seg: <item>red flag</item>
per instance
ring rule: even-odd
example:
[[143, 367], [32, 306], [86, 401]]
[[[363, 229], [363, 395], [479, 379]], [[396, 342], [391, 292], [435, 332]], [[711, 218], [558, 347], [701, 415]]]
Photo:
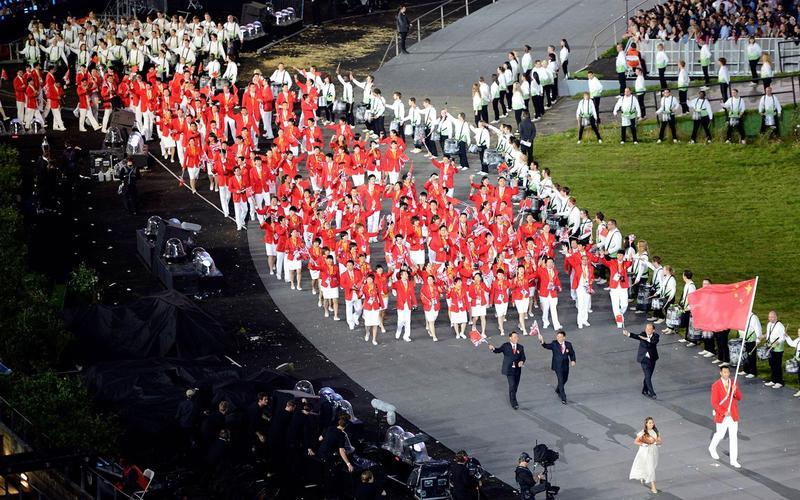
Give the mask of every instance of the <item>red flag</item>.
[[487, 342], [485, 338], [476, 330], [474, 329], [469, 332], [469, 337], [475, 347], [479, 346], [482, 343]]
[[6, 69], [4, 68], [3, 68], [1, 73], [0, 71], [0, 79], [2, 80], [6, 80], [8, 79], [8, 75]]
[[619, 314], [615, 316], [615, 319], [618, 324], [624, 324], [624, 318], [622, 314]]
[[538, 336], [540, 335], [540, 331], [537, 320], [534, 320], [529, 332], [528, 335], [533, 336]]
[[716, 284], [705, 286], [688, 295], [688, 303], [690, 307], [695, 328], [706, 331], [718, 331], [730, 329], [745, 330], [752, 307], [758, 278], [730, 284]]

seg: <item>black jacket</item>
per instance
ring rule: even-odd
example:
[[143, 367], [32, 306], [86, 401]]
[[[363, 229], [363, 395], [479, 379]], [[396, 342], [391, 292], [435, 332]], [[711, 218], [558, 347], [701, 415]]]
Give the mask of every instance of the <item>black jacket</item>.
[[564, 370], [569, 370], [569, 363], [576, 360], [574, 348], [569, 341], [564, 341], [565, 348], [565, 352], [562, 354], [558, 341], [554, 341], [550, 343], [546, 342], [542, 344], [543, 348], [551, 350], [552, 354], [551, 370], [555, 371]]
[[520, 135], [520, 141], [531, 142], [532, 144], [536, 136], [536, 130], [535, 126], [529, 117], [524, 119], [520, 123], [519, 129]]
[[517, 345], [517, 351], [515, 355], [513, 352], [512, 346], [510, 342], [506, 342], [500, 346], [494, 349], [494, 353], [503, 353], [503, 360], [501, 370], [502, 375], [513, 375], [513, 370], [519, 369], [518, 362], [526, 362], [526, 358], [523, 345], [519, 343]]
[[519, 486], [521, 497], [524, 500], [533, 499], [537, 493], [545, 491], [547, 485], [541, 484], [537, 484], [532, 472], [526, 467], [518, 466], [515, 470], [515, 479]]
[[452, 486], [451, 493], [453, 500], [467, 500], [477, 498], [476, 492], [477, 482], [471, 474], [465, 464], [459, 463], [453, 463], [450, 467], [450, 482]]
[[658, 333], [653, 333], [650, 341], [647, 340], [646, 333], [642, 332], [640, 335], [631, 334], [629, 338], [635, 340], [639, 341], [639, 346], [636, 360], [640, 363], [646, 359], [645, 355], [649, 353], [651, 361], [655, 361], [659, 359], [657, 347], [660, 337]]
[[398, 12], [396, 19], [396, 25], [398, 33], [408, 33], [410, 24], [408, 18], [405, 13]]

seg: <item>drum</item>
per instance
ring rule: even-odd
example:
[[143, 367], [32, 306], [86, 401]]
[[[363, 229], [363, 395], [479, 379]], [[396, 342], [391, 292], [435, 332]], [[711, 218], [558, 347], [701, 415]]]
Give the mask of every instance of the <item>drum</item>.
[[471, 143], [468, 149], [468, 152], [472, 154], [477, 154], [479, 153], [479, 149], [478, 145], [473, 143], [472, 145]]
[[644, 284], [639, 284], [637, 298], [636, 302], [637, 308], [646, 309], [649, 304], [649, 298], [652, 294], [652, 285]]
[[406, 124], [403, 129], [404, 135], [405, 136], [412, 136], [412, 135], [414, 131], [414, 127], [409, 123], [410, 124]]
[[758, 359], [763, 360], [767, 360], [770, 358], [771, 350], [767, 345], [762, 345], [757, 348], [756, 353]]
[[444, 142], [444, 153], [452, 155], [458, 154], [459, 150], [459, 146], [458, 142], [454, 139], [446, 139]]
[[424, 143], [426, 137], [425, 132], [425, 127], [421, 125], [419, 127], [418, 125], [414, 134], [414, 139], [416, 143], [420, 144]]
[[548, 214], [546, 221], [547, 225], [550, 226], [551, 232], [555, 234], [558, 230], [559, 226], [559, 217], [553, 213], [552, 214]]
[[735, 117], [733, 116], [729, 118], [729, 122], [731, 127], [736, 127], [739, 123], [739, 117]]
[[666, 323], [667, 327], [674, 329], [678, 328], [680, 326], [683, 313], [682, 309], [677, 305], [673, 305], [667, 310], [666, 319]]
[[276, 98], [280, 94], [282, 89], [282, 85], [279, 83], [272, 83], [271, 86], [271, 90], [274, 98]]
[[430, 139], [433, 141], [437, 142], [440, 140], [441, 136], [438, 130], [436, 129], [435, 129], [431, 132]]
[[215, 88], [218, 90], [223, 90], [226, 85], [232, 87], [232, 83], [230, 80], [222, 78], [217, 78], [215, 82]]
[[736, 339], [730, 339], [728, 342], [729, 351], [730, 355], [730, 362], [733, 364], [741, 364], [746, 362], [748, 357], [748, 353], [743, 347], [743, 339], [738, 338]]
[[336, 113], [345, 113], [347, 108], [347, 103], [343, 101], [339, 100], [335, 100], [333, 106], [333, 112]]
[[687, 332], [686, 339], [688, 341], [695, 342], [699, 342], [703, 337], [703, 332], [699, 329], [695, 328], [691, 319], [690, 319]]
[[364, 124], [366, 120], [366, 114], [367, 110], [365, 105], [359, 104], [354, 107], [354, 116], [356, 124]]
[[791, 374], [797, 374], [799, 370], [798, 362], [796, 359], [792, 358], [793, 359], [788, 359], [785, 364], [785, 369], [786, 373]]
[[389, 128], [390, 132], [393, 131], [397, 133], [398, 133], [400, 129], [401, 123], [399, 120], [392, 120], [390, 123]]
[[198, 89], [201, 89], [205, 87], [210, 85], [211, 78], [207, 75], [201, 75], [199, 79]]
[[491, 150], [486, 152], [484, 155], [484, 162], [488, 167], [497, 169], [503, 161], [503, 155], [497, 151]]
[[660, 310], [664, 307], [665, 303], [665, 298], [663, 297], [657, 296], [652, 298], [651, 303], [651, 309], [654, 310]]

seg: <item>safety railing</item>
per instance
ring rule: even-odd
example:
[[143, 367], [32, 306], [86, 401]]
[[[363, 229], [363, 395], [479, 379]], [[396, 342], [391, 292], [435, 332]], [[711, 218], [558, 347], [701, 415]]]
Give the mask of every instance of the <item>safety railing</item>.
[[599, 59], [600, 55], [613, 46], [622, 39], [627, 31], [628, 17], [638, 9], [645, 6], [645, 4], [654, 4], [659, 3], [659, 0], [642, 0], [631, 7], [629, 0], [625, 0], [625, 4], [626, 10], [593, 35], [583, 66], [588, 65], [590, 61]]
[[[406, 41], [407, 46], [411, 46], [456, 20], [460, 19], [481, 8], [497, 2], [499, 0], [448, 0], [422, 14], [410, 21], [410, 29]], [[400, 36], [396, 32], [394, 37], [387, 46], [380, 63], [379, 68], [387, 61], [391, 53], [393, 57], [400, 54]]]
[[21, 53], [25, 42], [25, 38], [20, 38], [22, 39], [0, 44], [0, 64], [9, 64], [22, 62], [23, 58]]
[[[645, 60], [648, 68], [651, 72], [655, 72], [655, 61], [658, 45], [662, 44], [669, 61], [664, 75], [673, 77], [678, 75], [678, 60], [686, 61], [686, 69], [689, 76], [703, 76], [702, 67], [700, 63], [700, 47], [695, 40], [681, 41], [664, 41], [657, 39], [651, 40], [641, 40], [637, 42], [637, 47]], [[711, 53], [711, 72], [716, 73], [717, 66], [716, 61], [725, 57], [728, 70], [731, 76], [750, 76], [750, 68], [746, 48], [748, 39], [720, 40], [708, 45]], [[777, 38], [757, 38], [756, 43], [761, 47], [762, 53], [767, 53], [772, 61], [773, 70], [777, 72], [792, 72], [800, 69], [800, 45], [795, 42]], [[626, 53], [633, 41], [629, 40], [626, 47]]]

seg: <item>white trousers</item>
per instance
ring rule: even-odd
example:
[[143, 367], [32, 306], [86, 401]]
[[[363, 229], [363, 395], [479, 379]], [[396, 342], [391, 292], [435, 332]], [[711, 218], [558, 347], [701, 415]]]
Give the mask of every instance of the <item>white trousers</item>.
[[225, 217], [229, 217], [229, 210], [231, 195], [228, 187], [224, 185], [219, 185], [219, 193], [221, 208]]
[[53, 116], [53, 130], [65, 130], [60, 108], [53, 108], [51, 109]]
[[24, 123], [25, 113], [25, 102], [23, 101], [16, 101], [17, 113], [17, 119]]
[[562, 328], [558, 318], [557, 307], [558, 301], [558, 297], [540, 297], [540, 303], [542, 310], [542, 318], [543, 328], [548, 328], [550, 324], [548, 317], [548, 312], [552, 320], [553, 327], [557, 330]]
[[396, 338], [399, 338], [404, 331], [403, 339], [410, 339], [410, 327], [411, 313], [410, 308], [406, 307], [406, 308], [397, 310], [397, 323]]
[[259, 223], [263, 222], [264, 216], [256, 213], [255, 210], [264, 207], [265, 200], [269, 200], [269, 195], [262, 192], [263, 193], [254, 193], [253, 197], [248, 199], [250, 206], [250, 215], [252, 220], [258, 218]]
[[34, 120], [38, 121], [42, 124], [46, 124], [39, 109], [33, 109], [25, 108], [25, 111], [23, 124], [26, 128], [30, 128]]
[[377, 211], [371, 215], [367, 219], [367, 232], [374, 233], [378, 232], [378, 230], [380, 219], [380, 211]]
[[727, 432], [729, 439], [729, 447], [730, 461], [734, 463], [738, 462], [738, 422], [734, 421], [731, 416], [726, 416], [721, 423], [716, 423], [716, 431], [713, 436], [708, 450], [716, 453], [716, 448]]
[[233, 118], [229, 116], [224, 116], [224, 124], [225, 136], [224, 140], [227, 141], [229, 130], [231, 135], [235, 140], [236, 136], [236, 123]]
[[79, 131], [85, 131], [85, 121], [88, 121], [91, 126], [96, 130], [100, 128], [100, 125], [97, 121], [94, 115], [90, 110], [81, 108], [79, 111]]
[[271, 139], [273, 138], [272, 123], [272, 111], [261, 111], [261, 115], [266, 138]]
[[584, 286], [580, 285], [575, 291], [576, 295], [577, 317], [577, 326], [588, 325], [588, 313], [590, 305], [590, 295]]
[[353, 327], [357, 326], [362, 311], [362, 307], [361, 300], [354, 297], [354, 300], [345, 300], [345, 308], [346, 320], [349, 326]]
[[276, 276], [280, 281], [282, 274], [285, 274], [284, 266], [286, 258], [285, 252], [277, 251], [276, 268]]
[[241, 201], [239, 202], [234, 202], [235, 219], [236, 221], [237, 229], [241, 229], [245, 227], [245, 219], [247, 215], [247, 201]]
[[364, 174], [356, 174], [352, 176], [353, 185], [356, 187], [360, 186], [364, 184]]
[[[613, 288], [609, 291], [613, 313], [616, 321], [617, 316], [624, 316], [628, 306], [628, 291], [624, 288]], [[622, 327], [622, 323], [617, 322], [617, 327]]]

